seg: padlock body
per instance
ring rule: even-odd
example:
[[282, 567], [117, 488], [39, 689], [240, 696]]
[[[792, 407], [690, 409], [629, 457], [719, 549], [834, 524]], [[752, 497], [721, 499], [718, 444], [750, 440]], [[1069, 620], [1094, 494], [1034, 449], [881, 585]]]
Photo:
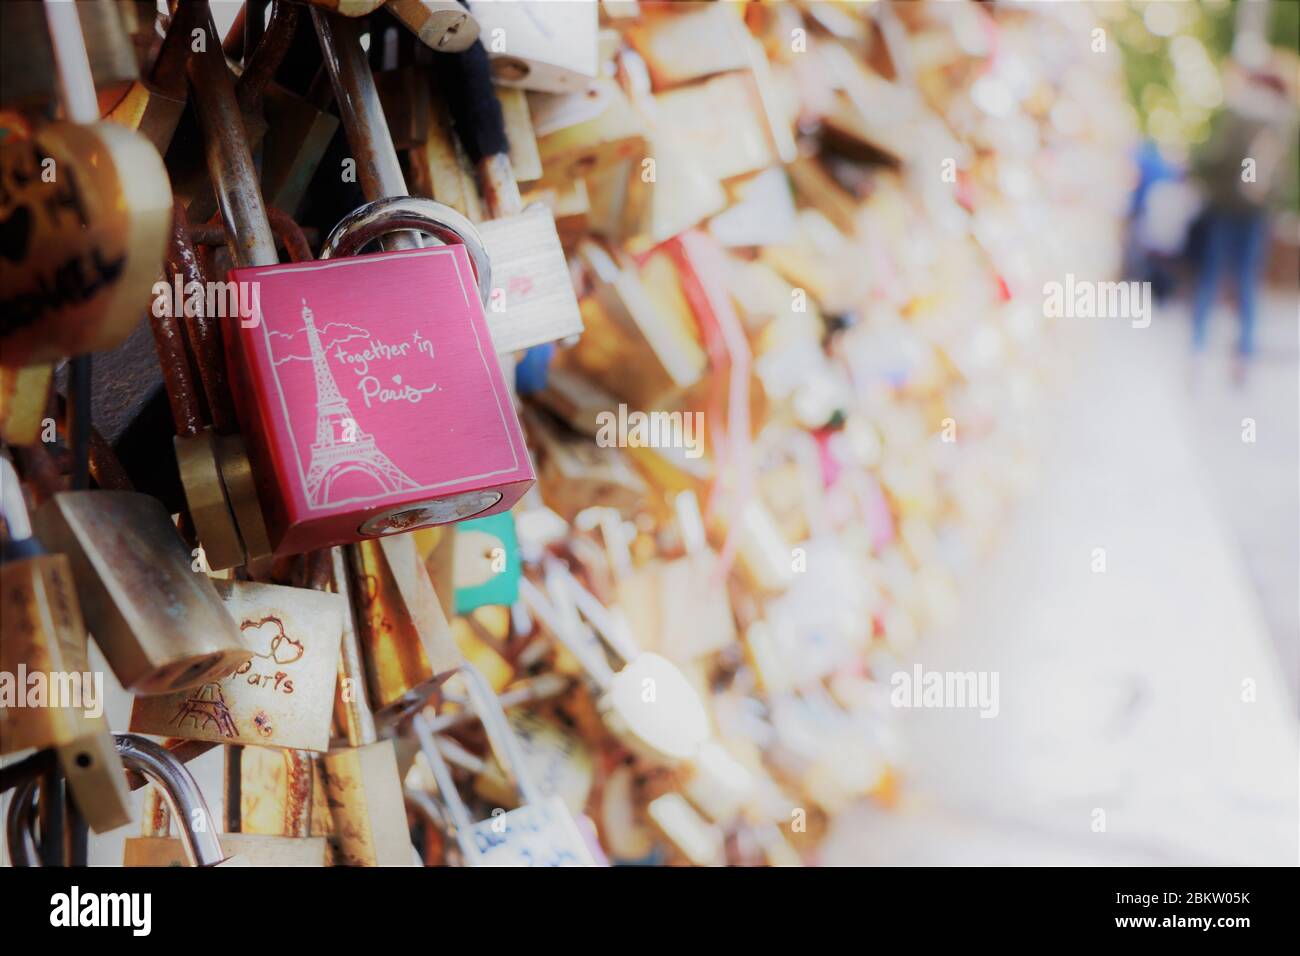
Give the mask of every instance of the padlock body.
[[[278, 867], [313, 867], [326, 865], [327, 841], [321, 837], [296, 838], [292, 837], [231, 833], [220, 835], [219, 840], [222, 848], [228, 858], [238, 860], [240, 865]], [[174, 837], [142, 836], [128, 838], [124, 844], [123, 865], [129, 867], [189, 866], [182, 840]]]
[[393, 741], [383, 740], [354, 748], [337, 748], [320, 758], [333, 825], [338, 865], [363, 866], [413, 866], [412, 848], [406, 821], [404, 800]]
[[0, 680], [10, 683], [8, 688], [0, 687], [0, 755], [28, 749], [54, 748], [73, 797], [84, 818], [95, 832], [104, 832], [125, 824], [130, 818], [130, 803], [122, 764], [103, 713], [103, 680], [90, 671], [87, 656], [87, 636], [73, 585], [71, 569], [65, 555], [46, 555], [0, 564]]
[[344, 609], [343, 601], [338, 595], [306, 589], [243, 581], [214, 581], [215, 586], [253, 654], [230, 675], [178, 693], [135, 698], [130, 725], [133, 732], [230, 744], [285, 748], [322, 752], [328, 749]]
[[231, 270], [254, 298], [253, 315], [229, 330], [228, 357], [241, 424], [249, 442], [273, 551], [285, 555], [505, 511], [529, 489], [535, 477], [515, 412], [494, 352], [466, 250], [457, 245], [324, 261]]
[[252, 652], [208, 577], [195, 567], [194, 560], [160, 501], [142, 493], [110, 491], [60, 492], [38, 508], [32, 523], [45, 546], [66, 554], [72, 568], [77, 594], [87, 625], [123, 687], [133, 694], [159, 694], [195, 687], [226, 676], [247, 660]]
[[11, 136], [0, 145], [0, 191], [4, 196], [3, 218], [14, 245], [0, 259], [0, 347], [5, 365], [16, 366], [117, 347], [139, 323], [166, 247], [172, 212], [172, 197], [165, 168], [155, 147], [138, 133], [107, 122], [87, 126], [59, 122], [44, 127], [28, 141]]

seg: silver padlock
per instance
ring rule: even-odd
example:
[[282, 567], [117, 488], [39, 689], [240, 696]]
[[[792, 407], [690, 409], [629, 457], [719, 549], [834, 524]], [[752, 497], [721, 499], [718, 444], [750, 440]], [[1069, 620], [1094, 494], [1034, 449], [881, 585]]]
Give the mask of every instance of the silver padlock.
[[530, 775], [520, 744], [486, 678], [468, 662], [459, 671], [466, 686], [469, 705], [483, 724], [493, 754], [519, 794], [519, 806], [509, 811], [497, 808], [490, 819], [475, 821], [457, 789], [443, 751], [449, 744], [433, 734], [423, 714], [415, 716], [413, 724], [425, 760], [431, 770], [465, 866], [591, 866], [597, 864], [578, 826], [560, 797], [545, 798]]

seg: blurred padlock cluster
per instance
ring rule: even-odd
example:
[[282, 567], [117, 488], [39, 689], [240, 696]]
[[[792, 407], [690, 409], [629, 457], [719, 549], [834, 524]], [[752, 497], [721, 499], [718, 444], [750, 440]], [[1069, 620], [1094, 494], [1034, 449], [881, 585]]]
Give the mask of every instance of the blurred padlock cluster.
[[[892, 808], [909, 786], [890, 681], [928, 631], [959, 628], [958, 580], [993, 546], [1006, 512], [1032, 480], [1043, 409], [1065, 368], [1074, 333], [1042, 307], [1046, 280], [1111, 271], [1127, 193], [1130, 122], [1114, 58], [1096, 50], [1092, 12], [1084, 4], [745, 2], [194, 1], [19, 2], [0, 5], [4, 67], [0, 104], [0, 424], [4, 535], [0, 745], [11, 862], [82, 863], [100, 834], [130, 825], [125, 865], [798, 865], [812, 863], [837, 814], [861, 800]], [[109, 669], [103, 693], [132, 695], [127, 725], [95, 713], [90, 641]], [[225, 764], [221, 791], [199, 786], [187, 763], [216, 750]]]

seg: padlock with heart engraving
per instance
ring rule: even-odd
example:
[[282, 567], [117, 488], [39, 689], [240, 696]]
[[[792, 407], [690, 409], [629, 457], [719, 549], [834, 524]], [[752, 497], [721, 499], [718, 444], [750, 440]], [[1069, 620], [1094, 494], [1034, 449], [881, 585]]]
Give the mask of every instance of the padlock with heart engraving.
[[416, 715], [413, 724], [427, 768], [432, 773], [466, 866], [591, 866], [596, 862], [562, 796], [547, 796], [534, 779], [531, 767], [497, 697], [481, 674], [470, 664], [460, 671], [470, 705], [482, 723], [498, 767], [518, 792], [515, 809], [496, 808], [489, 819], [474, 821], [456, 786], [442, 749], [447, 742], [439, 740], [431, 731], [424, 715]]
[[138, 322], [163, 255], [171, 216], [172, 199], [167, 174], [157, 150], [142, 134], [101, 121], [77, 8], [70, 4], [46, 4], [67, 120], [43, 126], [30, 138], [7, 135], [0, 143], [0, 340], [4, 365], [15, 367], [113, 347], [124, 340]]
[[214, 585], [250, 647], [253, 656], [227, 676], [178, 693], [135, 698], [130, 727], [134, 732], [215, 742], [322, 752], [328, 750], [345, 602], [339, 596], [320, 591], [253, 582], [215, 580]]
[[74, 801], [91, 828], [99, 833], [120, 826], [129, 819], [128, 799], [122, 765], [103, 714], [103, 675], [91, 672], [87, 658], [87, 637], [68, 559], [60, 554], [45, 554], [31, 532], [17, 475], [7, 458], [0, 457], [0, 515], [5, 527], [0, 565], [0, 673], [8, 675], [13, 691], [0, 708], [0, 755], [32, 748], [53, 748]]
[[[450, 209], [428, 200], [397, 197], [365, 205], [341, 223], [326, 243], [319, 262], [231, 271], [234, 280], [256, 283], [260, 302], [256, 325], [232, 331], [226, 345], [243, 431], [248, 438], [275, 553], [289, 554], [507, 510], [533, 484], [533, 471], [514, 409], [491, 344], [476, 287], [484, 296], [490, 285], [488, 259], [470, 223]], [[411, 228], [464, 244], [359, 256], [351, 255], [379, 236]]]

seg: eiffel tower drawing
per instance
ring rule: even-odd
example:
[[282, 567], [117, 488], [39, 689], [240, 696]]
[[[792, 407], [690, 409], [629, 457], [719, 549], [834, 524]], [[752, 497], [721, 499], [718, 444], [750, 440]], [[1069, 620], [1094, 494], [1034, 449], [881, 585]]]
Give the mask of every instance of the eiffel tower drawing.
[[[202, 685], [182, 702], [172, 722], [177, 727], [183, 726], [186, 720], [190, 721], [196, 730], [217, 733], [224, 737], [237, 737], [237, 730], [232, 716], [226, 703], [219, 682], [210, 682]], [[215, 730], [210, 729], [215, 725]]]
[[332, 485], [337, 478], [350, 471], [360, 471], [371, 475], [386, 492], [417, 488], [417, 484], [403, 472], [377, 447], [373, 436], [360, 430], [330, 371], [314, 320], [314, 314], [303, 298], [302, 316], [311, 353], [317, 397], [317, 426], [306, 481], [309, 504], [317, 508], [329, 503]]

